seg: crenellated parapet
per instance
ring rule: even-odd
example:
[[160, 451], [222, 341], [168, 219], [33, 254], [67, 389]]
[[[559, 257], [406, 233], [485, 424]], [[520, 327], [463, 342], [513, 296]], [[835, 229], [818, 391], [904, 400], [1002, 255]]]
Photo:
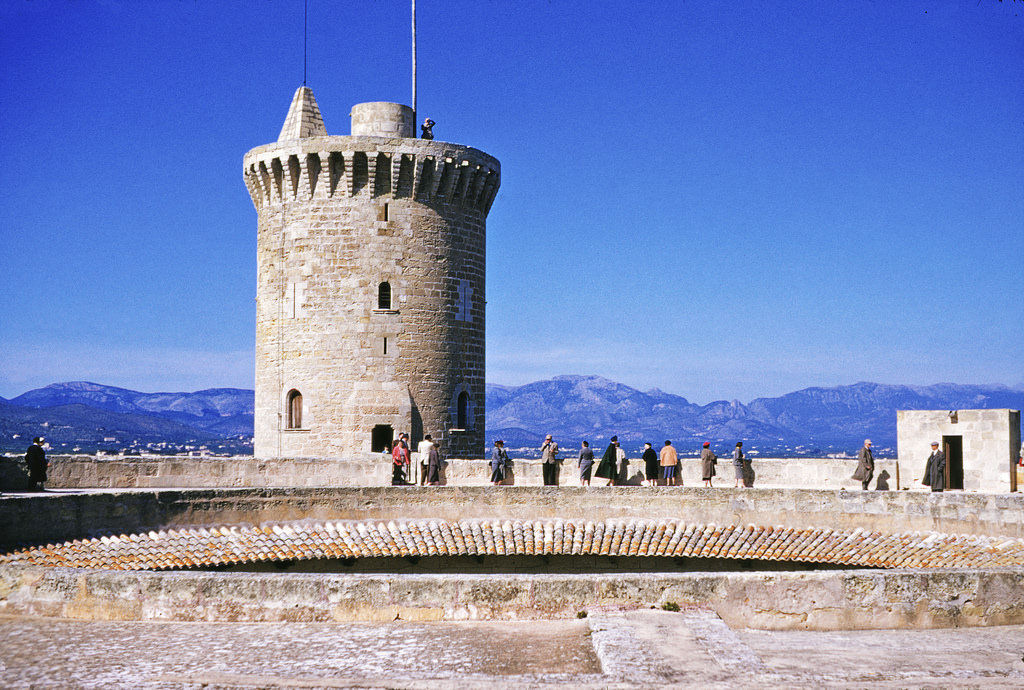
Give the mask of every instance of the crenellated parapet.
[[429, 205], [442, 204], [487, 215], [500, 186], [500, 164], [496, 159], [474, 148], [431, 140], [369, 136], [321, 136], [298, 139], [262, 146], [249, 151], [243, 162], [244, 180], [257, 209], [297, 201], [362, 196], [374, 198], [407, 198]]

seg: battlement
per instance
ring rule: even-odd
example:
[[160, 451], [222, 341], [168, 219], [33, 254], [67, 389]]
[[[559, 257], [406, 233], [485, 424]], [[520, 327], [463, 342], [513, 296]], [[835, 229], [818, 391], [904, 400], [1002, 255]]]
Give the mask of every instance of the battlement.
[[372, 197], [409, 198], [428, 204], [444, 203], [487, 215], [500, 185], [500, 164], [496, 159], [474, 148], [436, 141], [374, 136], [322, 136], [291, 140], [252, 149], [243, 159], [244, 179], [256, 209], [296, 201], [363, 195]]

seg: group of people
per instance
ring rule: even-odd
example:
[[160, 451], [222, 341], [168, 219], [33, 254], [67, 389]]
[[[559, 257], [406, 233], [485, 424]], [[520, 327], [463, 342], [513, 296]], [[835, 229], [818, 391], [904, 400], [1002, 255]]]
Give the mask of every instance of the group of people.
[[[946, 480], [945, 476], [946, 458], [937, 440], [930, 443], [931, 453], [927, 460], [924, 475], [922, 479], [922, 484], [930, 487], [932, 492], [944, 492]], [[864, 444], [858, 453], [858, 464], [852, 478], [861, 481], [863, 490], [867, 490], [874, 475], [875, 466], [872, 450], [872, 443], [871, 439], [865, 439]], [[879, 484], [881, 489], [882, 478], [879, 478]]]
[[[440, 478], [443, 461], [438, 445], [434, 443], [430, 434], [426, 434], [416, 447], [420, 461], [420, 476], [419, 481], [420, 485], [436, 486], [442, 482]], [[408, 433], [400, 433], [398, 438], [394, 440], [390, 451], [393, 466], [392, 485], [405, 485], [414, 484], [415, 480], [412, 475], [411, 451]]]
[[[628, 481], [628, 461], [617, 437], [613, 435], [599, 462], [587, 440], [582, 441], [577, 460], [580, 486], [591, 486], [592, 476], [607, 480], [606, 485], [610, 486]], [[670, 440], [666, 440], [660, 452], [654, 450], [651, 443], [645, 443], [642, 459], [644, 463], [643, 483], [653, 487], [661, 482], [669, 486], [683, 485], [678, 473], [680, 461], [678, 453]], [[559, 484], [559, 470], [563, 460], [558, 457], [559, 446], [548, 433], [540, 449], [542, 464], [543, 482], [546, 487]], [[737, 487], [752, 487], [754, 482], [754, 473], [749, 459], [742, 451], [743, 442], [738, 442], [733, 453], [733, 460]], [[511, 465], [503, 441], [497, 440], [491, 455], [491, 482], [495, 485], [502, 484]], [[703, 482], [706, 487], [712, 487], [713, 478], [717, 473], [716, 467], [718, 458], [710, 448], [710, 442], [704, 442], [700, 456]]]

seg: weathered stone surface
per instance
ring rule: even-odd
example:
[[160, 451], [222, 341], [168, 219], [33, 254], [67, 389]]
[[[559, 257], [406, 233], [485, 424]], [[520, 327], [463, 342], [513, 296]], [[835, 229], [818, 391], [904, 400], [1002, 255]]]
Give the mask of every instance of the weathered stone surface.
[[352, 109], [353, 136], [326, 136], [311, 92], [300, 88], [279, 142], [253, 149], [244, 157], [244, 178], [259, 216], [257, 235], [257, 287], [255, 453], [260, 458], [366, 458], [375, 426], [390, 427], [390, 434], [409, 432], [414, 444], [430, 433], [449, 457], [481, 456], [484, 430], [485, 219], [500, 184], [500, 165], [496, 159], [468, 146], [412, 138], [411, 109], [391, 103], [359, 104]]

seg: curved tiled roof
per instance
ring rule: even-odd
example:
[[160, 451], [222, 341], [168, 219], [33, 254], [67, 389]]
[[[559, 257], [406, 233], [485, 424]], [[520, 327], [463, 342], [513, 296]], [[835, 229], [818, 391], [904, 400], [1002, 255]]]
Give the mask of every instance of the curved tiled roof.
[[972, 567], [980, 568], [1024, 566], [1024, 539], [922, 532], [887, 534], [862, 530], [798, 529], [777, 526], [694, 524], [669, 519], [547, 520], [474, 519], [454, 521], [423, 519], [403, 521], [328, 521], [185, 528], [95, 538], [29, 548], [0, 556], [0, 562], [69, 567], [126, 570], [155, 570], [268, 561], [395, 556], [514, 555], [578, 555], [721, 558], [812, 562], [886, 568]]

